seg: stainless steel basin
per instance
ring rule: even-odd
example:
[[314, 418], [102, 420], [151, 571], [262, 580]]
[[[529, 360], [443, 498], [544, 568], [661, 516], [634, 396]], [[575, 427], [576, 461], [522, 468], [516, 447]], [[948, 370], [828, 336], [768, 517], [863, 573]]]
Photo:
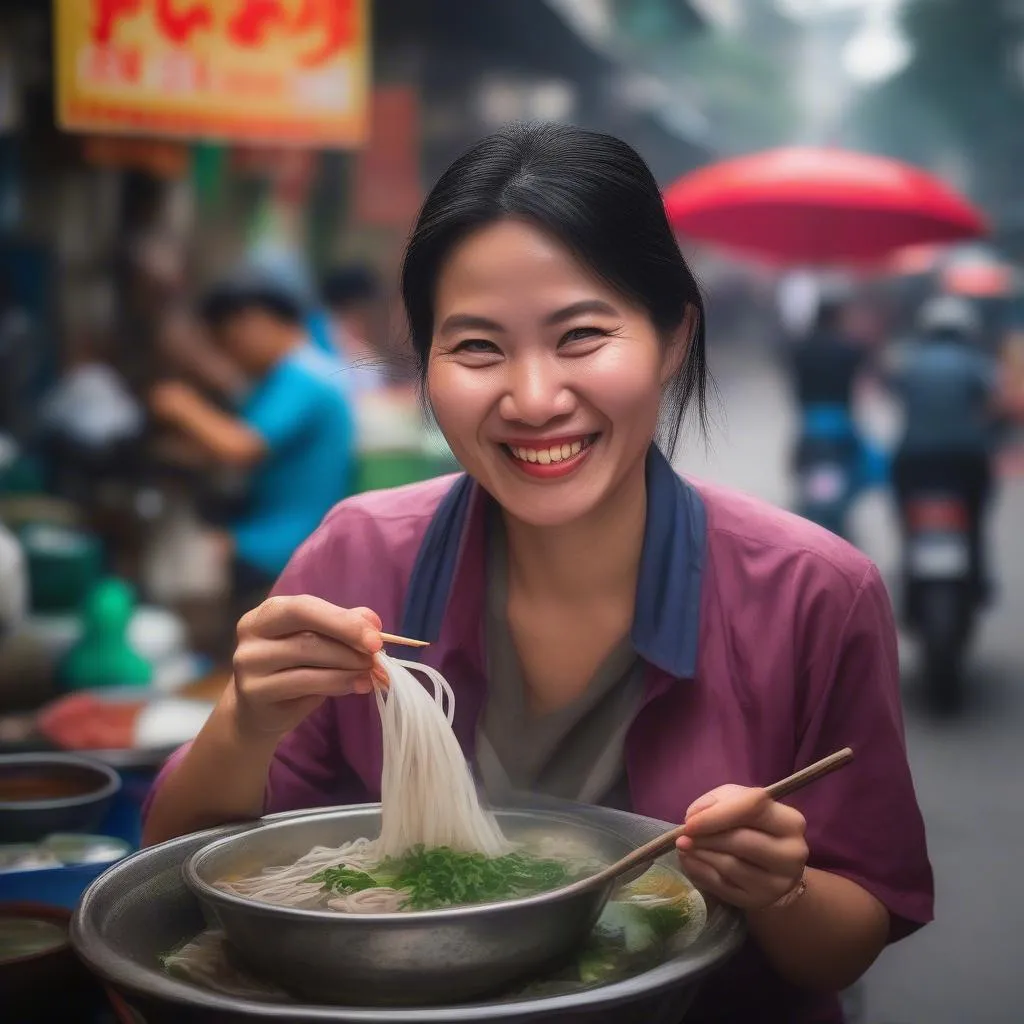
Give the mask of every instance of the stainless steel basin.
[[[529, 997], [501, 995], [460, 1003], [413, 1007], [368, 1007], [364, 1005], [325, 1005], [299, 999], [287, 1004], [219, 994], [165, 974], [159, 958], [190, 939], [208, 924], [202, 906], [183, 882], [182, 865], [198, 851], [218, 839], [269, 828], [275, 822], [310, 818], [298, 811], [261, 824], [226, 827], [188, 836], [137, 853], [105, 872], [87, 891], [72, 921], [71, 939], [78, 955], [149, 1024], [179, 1024], [196, 1021], [217, 1024], [270, 1019], [298, 1024], [329, 1022], [351, 1024], [457, 1024], [570, 1021], [574, 1024], [677, 1024], [683, 1017], [701, 979], [728, 959], [744, 941], [744, 927], [740, 913], [709, 901], [707, 925], [696, 940], [655, 966], [609, 984], [572, 992]], [[662, 833], [669, 825], [636, 815], [559, 802], [558, 815], [568, 812], [620, 836], [634, 847]], [[377, 807], [331, 809], [316, 817], [346, 815], [353, 810], [377, 812]]]
[[[274, 906], [235, 896], [213, 886], [215, 882], [297, 859], [315, 846], [337, 846], [360, 837], [376, 837], [381, 827], [377, 807], [355, 807], [330, 814], [278, 821], [256, 830], [217, 840], [191, 857], [184, 866], [185, 882], [216, 917], [244, 966], [295, 994], [319, 1002], [414, 1006], [465, 1001], [501, 990], [561, 965], [578, 949], [594, 925], [611, 891], [612, 883], [592, 889], [560, 891], [516, 900], [430, 911], [377, 914], [352, 914]], [[634, 848], [627, 840], [597, 825], [565, 815], [538, 811], [499, 811], [496, 815], [504, 834], [513, 841], [527, 840], [530, 835], [559, 835], [584, 845], [598, 860], [609, 864]]]

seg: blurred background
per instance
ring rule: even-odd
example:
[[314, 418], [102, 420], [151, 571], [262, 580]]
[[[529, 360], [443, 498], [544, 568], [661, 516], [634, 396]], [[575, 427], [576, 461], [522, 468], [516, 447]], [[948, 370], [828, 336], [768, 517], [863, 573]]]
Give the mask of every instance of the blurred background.
[[[664, 188], [669, 215], [707, 293], [710, 357], [720, 390], [708, 438], [691, 432], [679, 468], [769, 498], [847, 537], [881, 564], [901, 622], [908, 736], [938, 879], [938, 923], [892, 950], [849, 997], [851, 1020], [881, 1024], [1008, 1024], [1021, 1018], [1016, 956], [1024, 907], [1016, 862], [1024, 831], [1015, 781], [1023, 777], [1024, 465], [1024, 4], [1007, 0], [112, 0], [4, 0], [0, 19], [0, 751], [85, 751], [118, 769], [124, 788], [101, 831], [129, 848], [138, 842], [138, 805], [162, 756], [197, 731], [228, 677], [234, 621], [262, 598], [287, 558], [333, 503], [352, 493], [426, 478], [458, 468], [419, 405], [396, 289], [400, 252], [426, 187], [469, 143], [511, 119], [573, 122], [619, 135], [640, 150]], [[0, 845], [0, 900], [29, 896], [73, 903], [89, 872], [53, 896], [53, 855]]]

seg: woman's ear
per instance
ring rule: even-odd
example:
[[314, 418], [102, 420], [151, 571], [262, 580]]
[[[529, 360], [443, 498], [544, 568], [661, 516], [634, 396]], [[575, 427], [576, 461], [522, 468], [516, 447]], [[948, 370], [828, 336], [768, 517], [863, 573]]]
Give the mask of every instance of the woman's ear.
[[689, 303], [686, 308], [682, 322], [673, 334], [668, 340], [662, 371], [662, 385], [667, 384], [679, 372], [685, 361], [699, 325], [700, 314], [696, 305]]

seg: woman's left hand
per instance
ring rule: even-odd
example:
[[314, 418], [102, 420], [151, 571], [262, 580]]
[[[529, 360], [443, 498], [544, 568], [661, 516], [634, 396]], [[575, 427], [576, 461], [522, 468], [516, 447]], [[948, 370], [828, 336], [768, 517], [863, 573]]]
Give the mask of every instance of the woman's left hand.
[[749, 911], [765, 909], [799, 885], [807, 863], [808, 848], [804, 838], [806, 823], [800, 811], [772, 800], [764, 789], [727, 785], [713, 790], [696, 800], [687, 810], [685, 835], [677, 841], [682, 870], [695, 885], [727, 903]]

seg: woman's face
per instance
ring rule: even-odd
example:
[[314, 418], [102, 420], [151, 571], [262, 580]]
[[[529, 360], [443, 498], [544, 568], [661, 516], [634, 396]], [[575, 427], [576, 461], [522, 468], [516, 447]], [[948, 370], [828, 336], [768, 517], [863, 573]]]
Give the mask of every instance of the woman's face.
[[556, 240], [529, 224], [508, 219], [482, 228], [467, 236], [450, 254], [437, 283], [433, 342], [427, 369], [428, 395], [441, 428], [460, 463], [516, 519], [539, 527], [569, 524], [599, 507], [629, 479], [641, 479], [643, 460], [655, 432], [661, 389], [678, 364], [681, 345], [663, 346], [647, 313], [596, 277]]

